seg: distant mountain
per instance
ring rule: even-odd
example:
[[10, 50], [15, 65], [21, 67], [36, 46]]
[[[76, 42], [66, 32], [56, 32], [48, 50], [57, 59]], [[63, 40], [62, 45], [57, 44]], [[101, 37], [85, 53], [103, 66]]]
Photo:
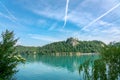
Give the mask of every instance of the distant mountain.
[[39, 53], [46, 54], [62, 53], [68, 53], [72, 52], [72, 53], [76, 52], [87, 53], [94, 53], [92, 52], [96, 53], [100, 52], [101, 49], [105, 46], [106, 46], [106, 44], [100, 41], [95, 40], [91, 41], [80, 41], [77, 39], [70, 37], [72, 38], [69, 38], [65, 41], [55, 42], [44, 46], [40, 48], [39, 49]]
[[22, 46], [17, 46], [17, 52], [22, 53], [29, 53], [27, 54], [31, 53], [29, 54], [33, 53], [36, 53], [48, 55], [54, 54], [54, 55], [58, 54], [65, 55], [72, 53], [99, 53], [103, 47], [107, 46], [106, 44], [101, 41], [94, 40], [92, 41], [81, 41], [77, 39], [70, 37], [72, 38], [69, 38], [65, 41], [54, 42], [41, 47], [32, 47], [26, 46], [28, 47]]

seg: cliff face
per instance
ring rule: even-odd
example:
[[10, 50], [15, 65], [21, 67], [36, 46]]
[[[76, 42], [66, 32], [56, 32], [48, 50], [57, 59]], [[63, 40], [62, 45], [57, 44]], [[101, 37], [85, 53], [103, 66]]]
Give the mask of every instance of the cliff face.
[[72, 45], [72, 46], [76, 46], [78, 43], [79, 45], [79, 43], [78, 39], [72, 38], [73, 37], [69, 38], [66, 40], [66, 43]]

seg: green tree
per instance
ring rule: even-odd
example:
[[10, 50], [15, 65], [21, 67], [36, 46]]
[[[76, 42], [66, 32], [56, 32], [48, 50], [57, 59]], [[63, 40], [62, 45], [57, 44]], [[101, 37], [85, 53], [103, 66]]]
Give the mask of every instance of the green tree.
[[6, 31], [2, 33], [0, 39], [1, 37], [0, 41], [1, 39], [0, 44], [0, 80], [10, 80], [15, 73], [17, 72], [16, 67], [19, 62], [24, 62], [25, 61], [24, 58], [23, 58], [19, 55], [16, 53], [16, 46], [15, 46], [18, 39], [14, 39], [14, 36], [13, 31], [10, 31], [6, 30]]
[[[80, 73], [80, 75], [83, 70], [84, 72], [84, 76], [82, 76], [86, 79], [84, 80], [120, 80], [120, 46], [118, 46], [118, 43], [113, 43], [115, 44], [110, 44], [110, 45], [102, 49], [101, 48], [101, 53], [99, 54], [99, 58], [95, 60], [91, 60], [94, 58], [92, 58], [93, 56], [85, 62], [86, 63], [81, 64], [79, 69]], [[90, 68], [91, 66], [91, 70]]]

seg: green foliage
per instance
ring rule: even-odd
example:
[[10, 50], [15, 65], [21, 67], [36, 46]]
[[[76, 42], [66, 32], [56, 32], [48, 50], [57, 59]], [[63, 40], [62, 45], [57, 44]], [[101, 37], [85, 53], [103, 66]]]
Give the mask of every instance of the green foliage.
[[29, 54], [38, 53], [38, 49], [40, 48], [36, 47], [33, 47], [25, 46], [17, 45], [16, 47], [16, 51], [21, 54]]
[[[97, 79], [102, 80], [118, 80], [118, 77], [120, 77], [120, 69], [119, 71], [120, 67], [120, 45], [119, 47], [117, 43], [112, 44], [114, 43], [110, 44], [108, 44], [110, 45], [102, 49], [101, 53], [100, 54], [100, 58], [94, 61], [92, 61], [92, 67], [91, 72], [87, 71], [89, 67], [90, 63], [90, 61], [91, 60], [85, 61], [89, 63], [85, 63], [81, 65], [80, 66], [79, 71], [82, 72], [80, 71], [85, 70], [85, 78], [87, 78], [89, 80], [99, 80]], [[87, 67], [84, 66], [87, 65]], [[86, 76], [87, 75], [89, 76]]]
[[[104, 43], [100, 41], [80, 41], [76, 40], [75, 42], [75, 39], [71, 38], [67, 39], [66, 41], [56, 42], [49, 44], [44, 46], [39, 49], [39, 53], [46, 54], [50, 54], [55, 53], [59, 52], [57, 53], [64, 52], [74, 52], [89, 53], [94, 53], [92, 52], [97, 53], [99, 53], [100, 52], [102, 48], [106, 46], [105, 43]], [[77, 44], [73, 46], [72, 43]]]
[[1, 38], [2, 41], [0, 41], [0, 79], [3, 80], [8, 80], [12, 78], [13, 74], [17, 72], [16, 67], [19, 62], [24, 62], [24, 59], [19, 55], [15, 52], [16, 48], [15, 43], [16, 45], [17, 39], [14, 39], [14, 35], [13, 32], [11, 32], [7, 30], [6, 31], [2, 33]]
[[46, 46], [39, 47], [35, 47], [21, 46], [20, 45], [16, 47], [18, 48], [16, 49], [18, 53], [20, 53], [24, 55], [25, 54], [29, 54], [27, 55], [31, 54], [36, 53], [42, 54], [49, 55], [53, 54], [51, 55], [58, 53], [62, 53], [60, 54], [64, 53], [69, 54], [70, 52], [74, 53], [78, 52], [85, 53], [98, 53], [100, 52], [102, 48], [106, 46], [106, 44], [100, 41], [94, 41], [96, 40], [92, 41], [80, 41], [76, 39], [72, 38], [69, 38], [65, 41], [53, 42], [53, 43], [45, 45]]

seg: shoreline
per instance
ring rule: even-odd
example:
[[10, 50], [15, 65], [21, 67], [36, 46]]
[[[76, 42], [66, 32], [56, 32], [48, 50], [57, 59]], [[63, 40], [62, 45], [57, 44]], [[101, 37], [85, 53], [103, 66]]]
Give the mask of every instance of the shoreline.
[[74, 52], [56, 52], [58, 53], [45, 54], [43, 55], [54, 56], [76, 56], [89, 55], [98, 55], [100, 53], [86, 53]]

